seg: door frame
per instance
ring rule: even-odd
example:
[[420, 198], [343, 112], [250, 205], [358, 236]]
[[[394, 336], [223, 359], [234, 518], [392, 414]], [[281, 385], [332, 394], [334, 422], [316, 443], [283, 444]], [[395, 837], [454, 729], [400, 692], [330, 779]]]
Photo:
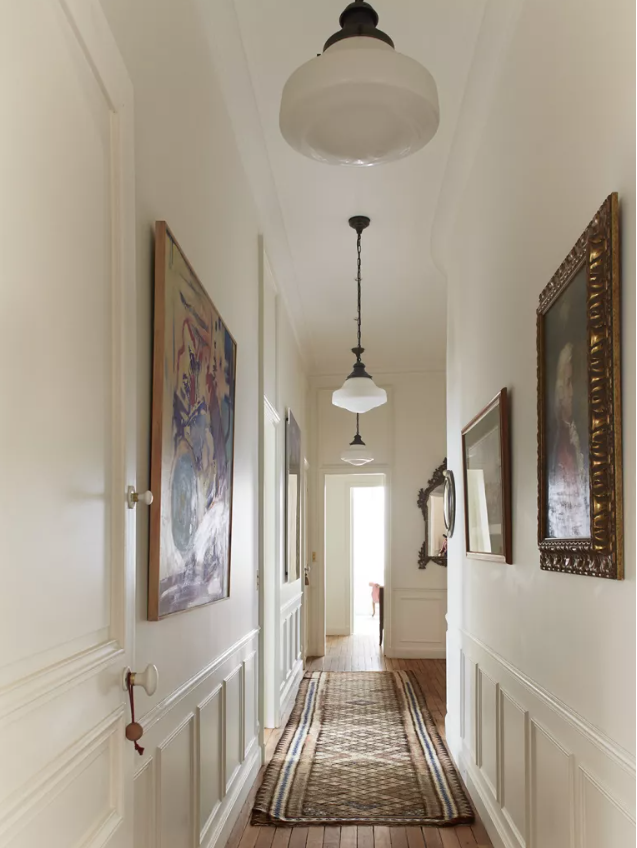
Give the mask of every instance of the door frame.
[[[259, 568], [259, 640], [260, 644], [259, 657], [260, 672], [259, 697], [259, 722], [262, 748], [264, 748], [264, 731], [266, 727], [278, 727], [280, 720], [280, 628], [279, 624], [281, 587], [280, 570], [282, 540], [280, 530], [282, 505], [281, 500], [281, 484], [279, 470], [281, 455], [281, 417], [267, 397], [263, 396], [261, 406], [262, 423], [261, 432], [259, 503], [260, 523]], [[274, 490], [272, 523], [273, 542], [272, 561], [266, 552], [267, 528], [266, 501], [267, 497], [266, 486], [269, 482]], [[274, 454], [271, 480], [266, 479], [266, 430], [269, 426], [273, 428]]]
[[326, 652], [326, 579], [325, 556], [325, 481], [328, 476], [375, 475], [383, 474], [385, 478], [385, 561], [384, 576], [385, 598], [383, 652], [390, 647], [391, 619], [391, 479], [392, 468], [385, 464], [372, 464], [350, 472], [341, 465], [325, 465], [320, 468], [317, 481], [318, 489], [318, 551], [317, 562], [313, 564], [317, 569], [316, 579], [312, 583], [319, 590], [313, 607], [314, 617], [314, 637], [313, 642], [319, 649], [319, 656], [324, 656]]
[[302, 547], [303, 565], [301, 577], [302, 598], [301, 611], [301, 647], [303, 667], [305, 670], [308, 652], [309, 604], [309, 591], [311, 569], [312, 565], [311, 560], [310, 527], [309, 523], [310, 483], [310, 465], [308, 459], [304, 456], [303, 461], [302, 504]]

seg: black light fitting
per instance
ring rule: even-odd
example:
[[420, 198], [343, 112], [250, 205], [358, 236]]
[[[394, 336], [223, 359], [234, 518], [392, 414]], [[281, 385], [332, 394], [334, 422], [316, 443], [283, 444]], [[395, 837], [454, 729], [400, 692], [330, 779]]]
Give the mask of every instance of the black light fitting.
[[359, 428], [359, 413], [356, 413], [356, 434], [353, 439], [349, 446], [359, 445], [360, 446], [365, 446], [365, 443], [360, 435]]
[[369, 227], [371, 220], [366, 216], [358, 215], [350, 217], [348, 224], [357, 232], [357, 346], [351, 349], [356, 357], [356, 361], [348, 378], [365, 378], [372, 379], [371, 375], [367, 372], [364, 364], [360, 358], [365, 349], [361, 346], [361, 290], [362, 278], [361, 274], [362, 232]]
[[353, 37], [370, 37], [384, 42], [393, 48], [394, 43], [390, 36], [378, 29], [379, 16], [372, 6], [364, 0], [355, 0], [342, 11], [339, 20], [341, 30], [335, 33], [325, 42], [324, 51], [334, 44], [345, 39]]

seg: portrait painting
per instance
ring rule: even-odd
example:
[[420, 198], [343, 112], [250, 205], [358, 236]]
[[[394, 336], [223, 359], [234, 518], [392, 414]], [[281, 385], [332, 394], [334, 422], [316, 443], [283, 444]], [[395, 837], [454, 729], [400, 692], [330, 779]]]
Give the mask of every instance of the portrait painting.
[[542, 569], [618, 579], [623, 575], [620, 318], [618, 197], [614, 194], [609, 196], [542, 292], [537, 313], [538, 430], [538, 539]]
[[467, 556], [512, 563], [510, 487], [510, 460], [508, 398], [508, 389], [504, 388], [462, 431], [464, 471], [465, 527]]
[[555, 538], [590, 538], [590, 528], [588, 416], [586, 268], [581, 266], [547, 312], [544, 319], [544, 361], [546, 377], [544, 399], [546, 414], [545, 422], [548, 456], [548, 469], [546, 493], [547, 517], [547, 536]]
[[301, 564], [301, 431], [291, 410], [289, 410], [286, 420], [286, 538], [285, 579], [289, 582], [294, 582], [300, 577]]
[[151, 439], [151, 486], [154, 496], [150, 518], [148, 614], [150, 621], [229, 597], [230, 588], [236, 364], [235, 341], [165, 222], [156, 223], [152, 434]]

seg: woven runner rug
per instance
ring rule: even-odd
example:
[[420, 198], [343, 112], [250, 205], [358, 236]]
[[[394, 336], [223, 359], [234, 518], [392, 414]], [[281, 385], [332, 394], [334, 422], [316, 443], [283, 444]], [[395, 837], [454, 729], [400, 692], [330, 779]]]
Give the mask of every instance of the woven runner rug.
[[302, 682], [293, 711], [258, 792], [252, 815], [252, 824], [291, 825], [303, 824], [368, 825], [428, 825], [443, 826], [472, 822], [474, 817], [470, 804], [428, 708], [416, 674], [410, 671], [389, 672], [307, 672]]

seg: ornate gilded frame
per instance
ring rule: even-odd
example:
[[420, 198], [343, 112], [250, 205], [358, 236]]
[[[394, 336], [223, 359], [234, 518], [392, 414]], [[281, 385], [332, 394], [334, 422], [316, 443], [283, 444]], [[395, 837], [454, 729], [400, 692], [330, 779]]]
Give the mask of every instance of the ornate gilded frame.
[[[538, 540], [541, 569], [612, 579], [624, 579], [623, 548], [622, 457], [620, 287], [618, 195], [614, 192], [605, 201], [540, 296], [537, 312], [538, 506]], [[546, 488], [547, 450], [545, 428], [544, 317], [557, 298], [585, 264], [587, 273], [587, 297], [589, 440], [591, 539], [560, 539], [547, 537]]]
[[423, 515], [425, 526], [425, 538], [423, 544], [420, 549], [418, 559], [418, 565], [419, 569], [425, 569], [429, 561], [445, 567], [447, 566], [447, 558], [446, 554], [442, 556], [429, 556], [427, 552], [428, 550], [428, 501], [430, 493], [441, 485], [445, 486], [445, 478], [444, 473], [447, 467], [447, 461], [446, 456], [441, 465], [436, 468], [432, 476], [429, 480], [426, 488], [421, 488], [418, 495], [417, 504]]

